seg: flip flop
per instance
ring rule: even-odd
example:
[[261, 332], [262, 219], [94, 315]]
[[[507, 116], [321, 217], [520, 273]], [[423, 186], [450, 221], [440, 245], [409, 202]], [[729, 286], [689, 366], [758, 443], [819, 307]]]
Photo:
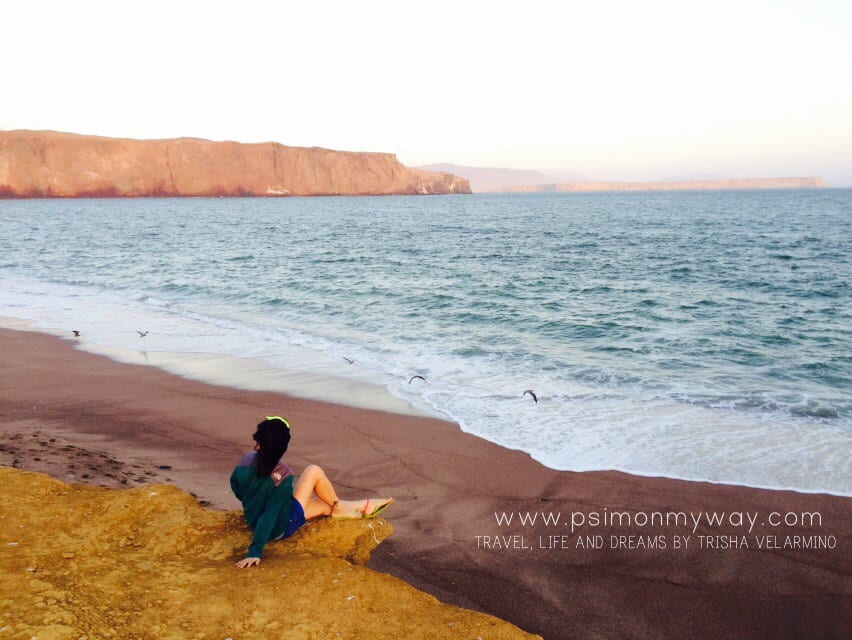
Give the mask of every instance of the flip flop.
[[393, 498], [389, 498], [388, 501], [380, 505], [370, 512], [369, 508], [371, 499], [366, 500], [364, 508], [362, 512], [364, 517], [369, 518], [373, 518], [377, 516], [393, 503]]

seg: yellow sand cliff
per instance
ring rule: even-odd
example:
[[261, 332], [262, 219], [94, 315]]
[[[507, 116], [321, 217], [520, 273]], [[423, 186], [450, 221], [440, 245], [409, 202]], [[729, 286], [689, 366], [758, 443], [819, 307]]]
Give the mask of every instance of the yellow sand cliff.
[[371, 638], [534, 638], [497, 618], [446, 605], [392, 577], [362, 567], [375, 547], [393, 531], [384, 520], [320, 520], [307, 525], [289, 541], [269, 543], [260, 567], [238, 571], [232, 563], [242, 557], [251, 538], [240, 513], [205, 510], [188, 494], [168, 485], [151, 485], [125, 490], [65, 484], [46, 476], [0, 466], [0, 630], [2, 637], [47, 640], [110, 638], [132, 639]]

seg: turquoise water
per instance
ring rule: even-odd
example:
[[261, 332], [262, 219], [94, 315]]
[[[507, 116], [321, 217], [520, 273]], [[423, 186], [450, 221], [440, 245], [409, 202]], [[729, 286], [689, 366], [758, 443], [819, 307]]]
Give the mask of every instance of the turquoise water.
[[[791, 191], [496, 195], [364, 198], [69, 200], [0, 201], [0, 314], [36, 320], [42, 326], [82, 328], [89, 341], [138, 350], [137, 329], [147, 329], [146, 350], [227, 354], [380, 384], [420, 409], [457, 420], [464, 430], [526, 452], [557, 470], [619, 469], [635, 473], [852, 494], [852, 265], [852, 191], [831, 189]], [[540, 402], [522, 393], [534, 389]]]

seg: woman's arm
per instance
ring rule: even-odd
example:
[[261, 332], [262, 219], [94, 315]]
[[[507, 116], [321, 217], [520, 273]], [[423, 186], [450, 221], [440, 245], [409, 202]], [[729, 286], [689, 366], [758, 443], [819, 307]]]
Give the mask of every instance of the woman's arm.
[[292, 497], [292, 489], [293, 479], [291, 475], [275, 488], [262, 514], [258, 520], [254, 529], [252, 542], [248, 550], [247, 557], [235, 565], [241, 568], [250, 567], [260, 563], [260, 558], [264, 548], [272, 535], [274, 527], [280, 513], [289, 514]]

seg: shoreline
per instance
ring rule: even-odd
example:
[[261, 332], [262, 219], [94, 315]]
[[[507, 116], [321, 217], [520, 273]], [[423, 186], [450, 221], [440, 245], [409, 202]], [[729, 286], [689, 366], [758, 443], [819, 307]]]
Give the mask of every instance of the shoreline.
[[418, 409], [402, 398], [395, 396], [382, 386], [350, 378], [295, 369], [283, 369], [253, 358], [238, 357], [225, 354], [194, 352], [132, 350], [69, 337], [68, 332], [49, 325], [35, 326], [39, 321], [0, 315], [0, 329], [37, 332], [73, 342], [77, 350], [102, 356], [119, 363], [154, 367], [185, 379], [212, 385], [250, 391], [271, 391], [305, 399], [346, 405], [354, 408], [371, 409], [389, 413], [446, 419], [439, 415], [429, 414]]
[[[369, 566], [396, 576], [446, 602], [496, 615], [545, 638], [585, 636], [614, 637], [718, 636], [793, 637], [807, 631], [811, 637], [841, 637], [852, 629], [852, 499], [826, 494], [771, 490], [627, 474], [615, 471], [564, 472], [545, 468], [523, 452], [504, 448], [461, 431], [456, 424], [429, 417], [387, 413], [272, 393], [216, 386], [182, 378], [150, 366], [124, 364], [74, 348], [71, 341], [31, 330], [0, 329], [0, 437], [2, 464], [48, 472], [59, 479], [128, 486], [154, 481], [174, 483], [216, 508], [237, 508], [225, 481], [237, 457], [250, 447], [250, 433], [259, 416], [269, 412], [291, 416], [295, 435], [287, 460], [299, 470], [309, 463], [323, 465], [343, 496], [390, 493], [398, 500], [387, 516], [397, 533], [377, 549]], [[820, 511], [824, 520], [819, 533], [836, 537], [836, 549], [686, 549], [681, 551], [626, 548], [577, 549], [576, 542], [583, 535], [673, 536], [673, 530], [662, 527], [560, 529], [557, 537], [550, 525], [496, 525], [494, 513], [640, 513], [671, 509], [695, 512], [704, 510], [794, 513]], [[481, 545], [483, 537], [530, 541], [565, 538], [572, 548]], [[816, 535], [811, 528], [798, 525], [781, 527], [774, 533], [802, 537]], [[742, 531], [734, 526], [697, 528], [711, 536], [734, 536]]]
[[581, 469], [561, 469], [542, 462], [534, 454], [519, 448], [515, 449], [489, 439], [473, 430], [466, 430], [450, 416], [416, 407], [402, 397], [393, 394], [388, 388], [378, 384], [340, 375], [274, 366], [259, 359], [209, 352], [154, 351], [136, 350], [69, 337], [67, 331], [48, 324], [37, 326], [41, 321], [4, 315], [0, 315], [0, 329], [34, 332], [52, 336], [69, 342], [79, 351], [102, 356], [119, 363], [152, 367], [187, 380], [239, 390], [279, 393], [291, 397], [398, 415], [431, 418], [451, 423], [459, 430], [503, 449], [521, 452], [549, 471], [574, 473], [603, 472], [621, 473], [636, 477], [700, 483], [772, 491], [783, 491], [809, 495], [823, 494], [852, 499], [852, 493], [822, 488], [813, 489], [793, 486], [751, 484], [730, 480], [672, 475], [613, 467]]

